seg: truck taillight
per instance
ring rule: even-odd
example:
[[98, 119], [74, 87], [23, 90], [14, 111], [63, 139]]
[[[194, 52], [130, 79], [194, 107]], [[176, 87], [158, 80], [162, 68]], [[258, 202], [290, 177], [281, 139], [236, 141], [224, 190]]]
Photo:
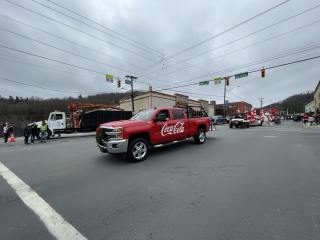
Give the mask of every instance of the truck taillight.
[[98, 127], [96, 130], [96, 135], [99, 135], [100, 134], [101, 128]]

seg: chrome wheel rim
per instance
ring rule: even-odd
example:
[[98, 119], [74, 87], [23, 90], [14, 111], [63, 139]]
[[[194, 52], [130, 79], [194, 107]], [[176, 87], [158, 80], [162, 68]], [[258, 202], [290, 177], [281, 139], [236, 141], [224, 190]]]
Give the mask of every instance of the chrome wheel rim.
[[199, 134], [199, 138], [200, 142], [204, 142], [206, 137], [206, 135], [204, 131], [202, 130], [200, 130]]
[[140, 159], [144, 158], [147, 152], [147, 147], [145, 143], [141, 142], [138, 142], [133, 146], [132, 153], [135, 159], [142, 160]]

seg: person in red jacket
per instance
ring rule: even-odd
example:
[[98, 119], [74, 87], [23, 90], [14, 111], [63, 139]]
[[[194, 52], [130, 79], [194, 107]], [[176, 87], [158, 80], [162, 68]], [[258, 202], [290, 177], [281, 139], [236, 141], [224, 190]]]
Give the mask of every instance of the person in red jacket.
[[309, 120], [309, 116], [305, 113], [303, 117], [303, 126], [307, 126], [308, 120]]

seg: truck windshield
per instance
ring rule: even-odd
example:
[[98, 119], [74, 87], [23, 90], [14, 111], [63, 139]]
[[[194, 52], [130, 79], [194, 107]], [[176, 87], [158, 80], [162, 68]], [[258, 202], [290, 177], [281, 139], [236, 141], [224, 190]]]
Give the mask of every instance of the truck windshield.
[[131, 118], [131, 120], [141, 120], [145, 121], [149, 120], [155, 111], [156, 110], [150, 109], [148, 110], [142, 111], [138, 113]]

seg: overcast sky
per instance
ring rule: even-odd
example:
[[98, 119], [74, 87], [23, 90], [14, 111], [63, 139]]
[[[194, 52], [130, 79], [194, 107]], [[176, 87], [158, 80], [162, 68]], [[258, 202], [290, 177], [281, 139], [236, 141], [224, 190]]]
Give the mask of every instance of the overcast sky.
[[[81, 92], [85, 95], [89, 93], [117, 91], [116, 85], [105, 81], [104, 73], [124, 78], [128, 73], [139, 77], [135, 85], [135, 89], [147, 90], [149, 84], [156, 90], [197, 82], [276, 65], [296, 60], [320, 55], [320, 1], [312, 0], [292, 0], [265, 14], [207, 42], [171, 58], [175, 54], [222, 32], [243, 21], [284, 1], [280, 0], [259, 1], [253, 0], [174, 0], [112, 0], [49, 0], [0, 0], [0, 57], [0, 77], [46, 88], [61, 90], [66, 92], [58, 92], [21, 85], [1, 79], [0, 95], [5, 97], [12, 96], [34, 96], [46, 98], [53, 97], [75, 96], [79, 94], [67, 92]], [[260, 78], [259, 72], [249, 74], [246, 78], [237, 79], [231, 78], [230, 85], [227, 89], [227, 100], [232, 101], [244, 100], [259, 107], [258, 98], [263, 97], [266, 104], [282, 100], [290, 95], [314, 89], [320, 78], [319, 70], [320, 58], [302, 63], [266, 70], [266, 78]], [[170, 89], [166, 93], [182, 92], [194, 99], [216, 100], [220, 104], [223, 100], [223, 85], [214, 85], [211, 81], [209, 86], [195, 85]], [[98, 25], [72, 13], [54, 4], [54, 2], [99, 23]], [[3, 46], [48, 58], [46, 59], [7, 49]], [[277, 23], [301, 12], [299, 16]], [[130, 88], [124, 83], [122, 92]]]

